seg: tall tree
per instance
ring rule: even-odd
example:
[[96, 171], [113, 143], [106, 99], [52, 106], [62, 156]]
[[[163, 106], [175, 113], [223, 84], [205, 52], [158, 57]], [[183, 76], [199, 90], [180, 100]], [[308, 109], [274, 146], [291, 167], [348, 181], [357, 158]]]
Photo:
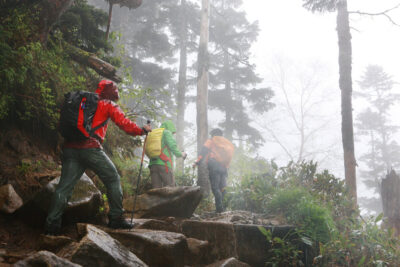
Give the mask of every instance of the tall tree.
[[352, 111], [352, 52], [351, 37], [349, 21], [349, 14], [347, 8], [347, 0], [303, 0], [304, 4], [304, 7], [312, 11], [327, 12], [337, 11], [337, 29], [339, 53], [339, 85], [341, 92], [342, 130], [342, 141], [344, 156], [345, 182], [356, 207], [357, 204], [356, 168], [355, 152], [354, 147], [353, 118]]
[[[177, 108], [177, 134], [176, 138], [178, 147], [182, 152], [184, 144], [184, 136], [185, 106], [186, 108], [185, 101], [186, 90], [187, 78], [187, 34], [188, 36], [187, 28], [186, 5], [186, 0], [181, 0], [181, 17], [180, 42], [180, 52], [179, 75], [178, 79]], [[177, 171], [183, 174], [183, 160], [179, 160], [177, 163]]]
[[[132, 83], [127, 85], [126, 88], [141, 88], [150, 90], [152, 98], [139, 103], [144, 107], [153, 103], [158, 107], [156, 116], [160, 118], [174, 114], [175, 101], [171, 101], [175, 95], [175, 90], [174, 77], [175, 73], [173, 64], [177, 61], [175, 55], [176, 49], [169, 34], [170, 16], [170, 6], [177, 6], [178, 0], [166, 0], [162, 1], [152, 0], [146, 0], [137, 10], [130, 10], [124, 7], [114, 6], [113, 11], [113, 18], [111, 22], [111, 29], [115, 29], [122, 34], [115, 34], [117, 47], [123, 47], [125, 51], [125, 56], [121, 59], [123, 63], [128, 69], [132, 77]], [[104, 10], [108, 9], [104, 0], [89, 0], [95, 5], [100, 7]], [[128, 103], [129, 107], [137, 106], [137, 103]]]
[[390, 123], [390, 113], [391, 109], [396, 102], [400, 100], [400, 95], [393, 91], [394, 82], [391, 77], [385, 72], [381, 66], [371, 65], [367, 67], [359, 83], [361, 90], [356, 95], [367, 101], [367, 108], [360, 113], [357, 118], [358, 122], [356, 126], [360, 134], [368, 137], [369, 151], [362, 155], [360, 160], [365, 163], [366, 170], [361, 170], [361, 178], [363, 183], [370, 189], [374, 190], [375, 196], [367, 198], [360, 199], [360, 204], [369, 209], [377, 213], [382, 212], [380, 192], [380, 184], [382, 179], [392, 168], [396, 168], [400, 166], [400, 147], [393, 137], [400, 128]]
[[[207, 110], [208, 106], [208, 85], [209, 79], [208, 75], [209, 67], [209, 56], [208, 52], [210, 5], [209, 0], [202, 0], [201, 13], [200, 36], [198, 55], [197, 62], [198, 66], [197, 87], [197, 95], [196, 104], [197, 114], [196, 118], [197, 128], [197, 150], [199, 154], [202, 147], [208, 136], [208, 114]], [[201, 187], [203, 194], [208, 195], [210, 191], [210, 187], [207, 170], [205, 163], [203, 160], [198, 169], [198, 185]]]
[[269, 88], [255, 88], [262, 80], [255, 72], [255, 66], [249, 63], [250, 51], [252, 44], [256, 41], [259, 30], [257, 22], [250, 23], [246, 17], [246, 12], [239, 10], [242, 4], [242, 0], [231, 1], [223, 0], [215, 0], [212, 5], [210, 41], [213, 48], [212, 57], [210, 57], [210, 95], [209, 100], [211, 108], [216, 108], [224, 113], [225, 119], [220, 124], [225, 130], [225, 136], [229, 139], [237, 138], [240, 140], [244, 140], [256, 146], [264, 140], [258, 130], [250, 125], [253, 118], [248, 114], [265, 112], [273, 106], [270, 101], [273, 94]]
[[[169, 26], [171, 32], [171, 36], [174, 40], [174, 45], [179, 54], [179, 68], [177, 86], [176, 101], [177, 105], [176, 112], [176, 120], [177, 132], [176, 136], [178, 147], [182, 150], [184, 150], [185, 138], [184, 140], [185, 120], [185, 112], [187, 99], [186, 95], [189, 87], [188, 70], [189, 72], [188, 66], [192, 62], [187, 58], [191, 58], [190, 54], [198, 51], [198, 41], [200, 21], [200, 12], [199, 7], [196, 3], [189, 0], [180, 0], [179, 4], [170, 6]], [[179, 174], [183, 172], [183, 160], [179, 157], [176, 164], [176, 170]]]

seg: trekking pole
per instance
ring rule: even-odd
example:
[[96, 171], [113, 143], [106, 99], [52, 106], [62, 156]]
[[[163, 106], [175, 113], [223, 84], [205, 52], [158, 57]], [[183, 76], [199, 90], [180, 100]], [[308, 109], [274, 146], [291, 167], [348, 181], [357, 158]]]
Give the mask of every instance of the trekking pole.
[[[142, 154], [140, 167], [139, 170], [139, 174], [138, 174], [136, 190], [134, 200], [131, 217], [131, 223], [132, 225], [134, 214], [134, 213], [136, 205], [137, 195], [138, 195], [140, 182], [142, 169], [143, 165], [145, 150], [147, 138], [147, 134], [146, 132], [146, 136], [144, 141]], [[147, 124], [150, 125], [150, 120], [147, 120]]]

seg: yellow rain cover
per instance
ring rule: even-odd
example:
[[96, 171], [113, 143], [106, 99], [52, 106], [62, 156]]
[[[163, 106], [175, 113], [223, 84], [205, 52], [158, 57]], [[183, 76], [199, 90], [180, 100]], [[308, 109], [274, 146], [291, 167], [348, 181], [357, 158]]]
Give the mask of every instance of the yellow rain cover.
[[160, 156], [162, 148], [161, 147], [162, 138], [163, 132], [166, 128], [158, 128], [153, 130], [148, 134], [146, 144], [145, 150], [145, 154], [150, 158], [155, 158], [159, 156]]

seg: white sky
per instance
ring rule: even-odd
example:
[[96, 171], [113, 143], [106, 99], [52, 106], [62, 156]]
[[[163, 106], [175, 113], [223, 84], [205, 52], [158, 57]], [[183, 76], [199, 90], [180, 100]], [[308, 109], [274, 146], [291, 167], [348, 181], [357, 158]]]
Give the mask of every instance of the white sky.
[[[323, 165], [338, 175], [343, 177], [343, 165], [341, 157], [342, 152], [340, 130], [340, 92], [338, 88], [338, 52], [336, 26], [336, 13], [312, 13], [303, 8], [301, 0], [285, 0], [273, 1], [245, 0], [243, 7], [247, 14], [250, 21], [258, 20], [260, 29], [258, 41], [253, 47], [253, 56], [250, 60], [257, 65], [257, 71], [264, 79], [264, 86], [271, 86], [270, 70], [276, 56], [287, 58], [300, 64], [307, 62], [317, 61], [325, 65], [331, 72], [328, 79], [332, 81], [332, 89], [337, 100], [332, 101], [332, 105], [336, 105], [337, 117], [333, 119], [337, 129], [330, 132], [338, 144], [339, 155], [335, 155], [336, 161], [332, 160], [331, 164]], [[350, 20], [352, 31], [353, 65], [353, 89], [357, 90], [358, 86], [356, 82], [364, 71], [365, 67], [370, 64], [377, 64], [382, 66], [386, 72], [393, 76], [395, 81], [400, 81], [399, 72], [400, 62], [400, 27], [393, 25], [385, 16], [360, 16], [352, 13]], [[381, 12], [393, 7], [400, 2], [399, 0], [348, 0], [349, 11], [360, 11], [372, 13]], [[282, 163], [288, 161], [283, 152], [278, 146], [267, 143], [262, 151], [262, 155], [268, 158], [275, 158], [280, 159]], [[388, 13], [400, 25], [400, 8]], [[356, 157], [358, 158], [366, 148], [356, 142]], [[358, 101], [354, 101], [354, 118], [364, 107], [356, 105]], [[321, 105], [321, 109], [333, 107], [328, 105]], [[276, 101], [281, 97], [277, 91]], [[394, 116], [400, 113], [400, 106], [397, 111]]]
[[[322, 14], [309, 12], [303, 8], [301, 0], [260, 1], [256, 0], [245, 0], [243, 7], [248, 15], [250, 21], [258, 20], [261, 30], [258, 42], [254, 47], [255, 60], [261, 72], [266, 59], [278, 52], [284, 53], [293, 58], [318, 58], [324, 61], [337, 65], [337, 50], [336, 17], [335, 13], [328, 13]], [[380, 64], [390, 73], [395, 74], [399, 66], [400, 44], [400, 27], [392, 25], [384, 16], [369, 17], [352, 14], [351, 18], [353, 53], [354, 76], [357, 78], [367, 64]], [[362, 11], [374, 13], [388, 9], [400, 3], [398, 0], [349, 0], [349, 11]], [[400, 8], [389, 13], [400, 25]]]

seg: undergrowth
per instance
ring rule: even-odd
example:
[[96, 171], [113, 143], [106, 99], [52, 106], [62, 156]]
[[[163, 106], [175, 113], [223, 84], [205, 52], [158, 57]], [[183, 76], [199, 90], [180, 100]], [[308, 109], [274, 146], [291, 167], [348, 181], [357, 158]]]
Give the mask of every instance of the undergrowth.
[[[364, 219], [359, 215], [359, 211], [352, 208], [344, 182], [327, 171], [318, 172], [316, 162], [304, 162], [299, 164], [289, 163], [286, 167], [279, 168], [274, 164], [270, 164], [271, 170], [245, 176], [231, 185], [225, 200], [231, 210], [239, 209], [283, 216], [288, 222], [296, 227], [297, 240], [310, 248], [314, 255], [314, 260], [308, 265], [319, 266], [400, 266], [400, 244], [394, 232], [382, 227], [382, 215], [375, 218]], [[271, 235], [268, 231], [260, 229], [272, 247], [268, 252], [271, 260], [265, 264], [269, 266], [299, 266], [299, 260], [303, 260], [303, 256], [295, 242], [289, 238], [278, 238]]]

